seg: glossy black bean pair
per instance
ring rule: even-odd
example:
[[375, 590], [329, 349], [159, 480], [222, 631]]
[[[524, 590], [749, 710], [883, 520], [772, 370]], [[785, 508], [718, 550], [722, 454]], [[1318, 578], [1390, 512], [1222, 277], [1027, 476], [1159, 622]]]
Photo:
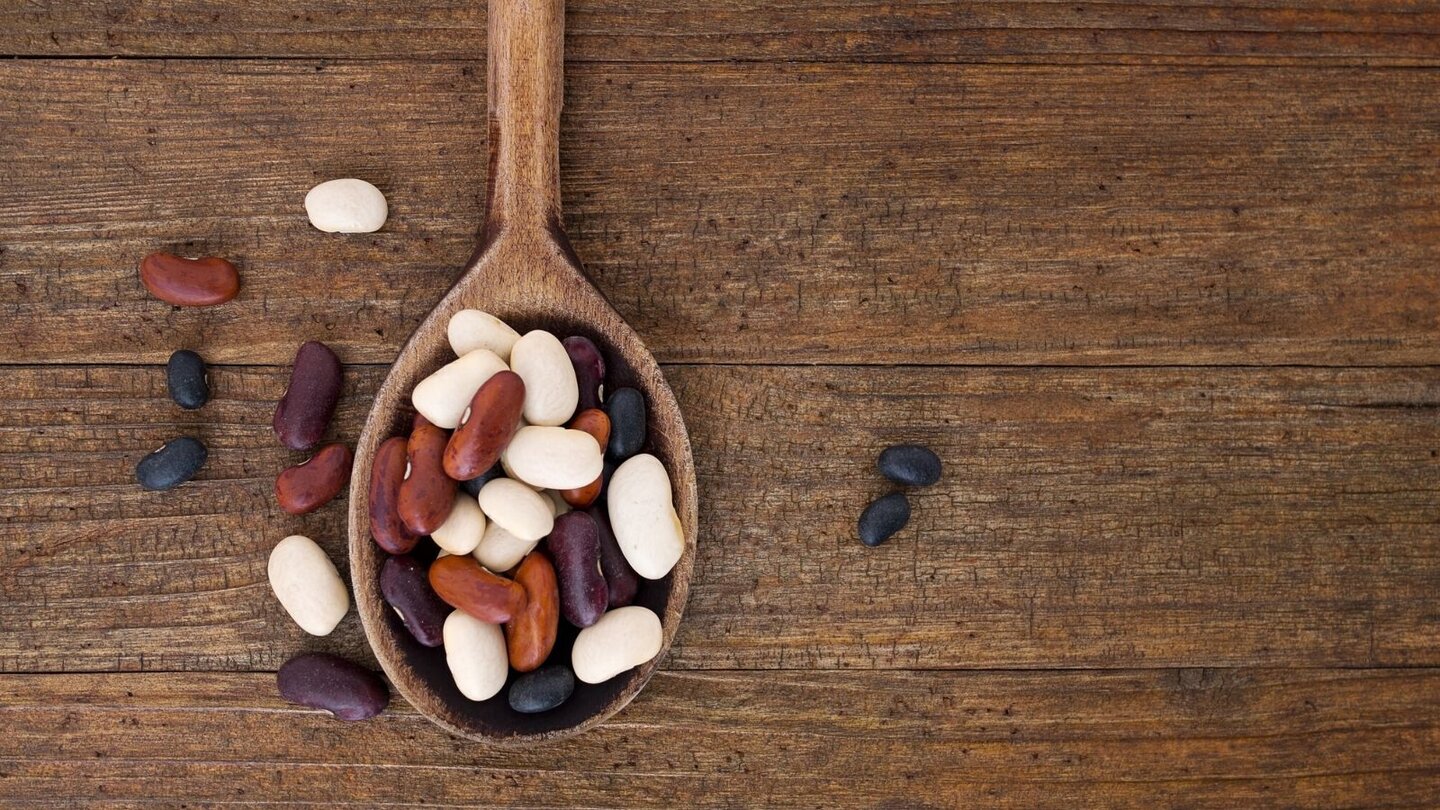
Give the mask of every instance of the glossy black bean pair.
[[381, 713], [388, 704], [390, 697], [388, 688], [379, 675], [349, 660], [327, 653], [306, 653], [296, 656], [281, 666], [276, 676], [279, 693], [287, 701], [331, 712], [337, 719], [350, 721], [368, 719]]
[[191, 350], [178, 350], [172, 354], [167, 363], [166, 373], [167, 385], [172, 400], [182, 408], [189, 410], [199, 409], [207, 403], [210, 397], [206, 364], [201, 356]]
[[180, 437], [169, 442], [140, 460], [135, 471], [137, 480], [144, 489], [154, 491], [170, 490], [189, 480], [201, 469], [207, 458], [208, 452], [204, 444], [192, 437]]
[[511, 708], [520, 713], [532, 714], [548, 711], [562, 705], [573, 693], [575, 686], [575, 677], [570, 667], [564, 664], [551, 664], [516, 678], [508, 690], [508, 700]]

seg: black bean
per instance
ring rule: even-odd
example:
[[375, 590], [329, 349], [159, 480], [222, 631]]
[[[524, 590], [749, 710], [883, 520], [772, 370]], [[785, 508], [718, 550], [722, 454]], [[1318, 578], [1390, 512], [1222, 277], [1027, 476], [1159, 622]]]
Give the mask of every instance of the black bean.
[[863, 512], [858, 523], [859, 538], [864, 545], [873, 547], [880, 545], [905, 526], [910, 516], [910, 507], [907, 499], [903, 493], [892, 493], [874, 501]]
[[478, 497], [479, 491], [486, 483], [496, 478], [504, 476], [504, 471], [498, 461], [494, 466], [478, 477], [465, 481], [459, 482], [459, 487], [464, 491], [473, 497]]
[[201, 469], [207, 458], [207, 448], [198, 440], [191, 437], [180, 437], [169, 442], [139, 461], [136, 467], [136, 477], [143, 489], [155, 491], [167, 490], [178, 486], [189, 480]]
[[172, 354], [168, 361], [166, 374], [168, 390], [173, 401], [182, 408], [189, 410], [198, 409], [207, 403], [210, 395], [205, 361], [195, 352], [188, 350], [178, 350]]
[[439, 647], [443, 641], [443, 625], [452, 608], [437, 595], [429, 583], [427, 566], [407, 554], [388, 557], [383, 565], [380, 575], [380, 586], [383, 597], [399, 614], [407, 630], [425, 647]]
[[647, 411], [644, 398], [640, 391], [629, 387], [616, 389], [605, 398], [604, 409], [611, 422], [611, 431], [606, 455], [618, 462], [626, 460], [643, 450], [647, 437]]
[[351, 661], [326, 653], [303, 653], [292, 658], [279, 668], [276, 678], [280, 695], [289, 702], [330, 711], [337, 719], [350, 721], [368, 719], [381, 713], [388, 704], [390, 697], [388, 688], [377, 674]]
[[530, 714], [548, 711], [561, 705], [572, 695], [575, 685], [575, 678], [571, 668], [564, 664], [551, 664], [516, 678], [508, 690], [508, 700], [511, 708], [518, 712]]
[[896, 484], [912, 486], [928, 486], [937, 482], [941, 476], [942, 465], [938, 456], [927, 448], [917, 445], [895, 445], [885, 449], [878, 458], [877, 465], [880, 472]]
[[625, 558], [612, 531], [606, 509], [602, 507], [591, 507], [585, 511], [595, 520], [600, 547], [600, 565], [607, 585], [608, 595], [608, 607], [612, 609], [631, 604], [638, 589], [639, 577]]
[[588, 338], [581, 336], [571, 336], [562, 341], [576, 374], [579, 391], [577, 412], [600, 407], [600, 389], [605, 373], [605, 364], [603, 356], [596, 345]]

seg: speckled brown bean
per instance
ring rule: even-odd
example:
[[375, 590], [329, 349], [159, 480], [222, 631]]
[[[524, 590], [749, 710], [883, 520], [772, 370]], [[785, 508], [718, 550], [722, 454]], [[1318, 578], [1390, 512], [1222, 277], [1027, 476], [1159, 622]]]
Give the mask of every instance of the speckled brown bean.
[[639, 578], [626, 559], [613, 534], [605, 507], [593, 507], [585, 511], [595, 520], [600, 548], [600, 563], [607, 587], [609, 608], [623, 607], [632, 603], [639, 586]]
[[429, 580], [433, 590], [448, 604], [482, 621], [495, 624], [507, 622], [520, 613], [526, 605], [527, 597], [524, 588], [515, 582], [491, 573], [470, 556], [460, 555], [449, 555], [437, 559], [430, 567]]
[[[578, 413], [569, 425], [571, 429], [581, 430], [595, 438], [602, 450], [607, 447], [610, 431], [609, 417], [599, 408], [592, 408]], [[604, 478], [603, 474], [585, 487], [560, 491], [561, 496], [571, 507], [584, 508], [596, 503], [603, 489]]]
[[442, 465], [442, 460], [449, 437], [448, 432], [418, 418], [407, 444], [407, 470], [399, 489], [397, 507], [401, 518], [409, 530], [418, 535], [429, 535], [444, 523], [454, 505], [457, 482], [446, 475]]
[[219, 305], [233, 299], [241, 286], [238, 271], [234, 264], [222, 258], [210, 257], [191, 259], [164, 252], [155, 252], [144, 257], [139, 267], [140, 279], [149, 292], [157, 298], [172, 305], [195, 307]]
[[543, 552], [535, 551], [527, 556], [514, 573], [514, 581], [526, 590], [527, 604], [504, 628], [510, 666], [518, 672], [530, 672], [541, 666], [551, 653], [557, 637], [559, 614], [559, 596], [557, 579], [553, 565]]
[[310, 341], [303, 344], [296, 354], [288, 387], [277, 405], [272, 423], [274, 431], [283, 445], [293, 450], [308, 450], [323, 438], [333, 416], [342, 385], [342, 371], [340, 361], [330, 349], [319, 341]]
[[594, 519], [584, 512], [570, 512], [556, 518], [553, 530], [546, 540], [546, 546], [557, 568], [562, 616], [573, 625], [582, 628], [592, 625], [604, 614], [608, 603], [608, 589], [600, 567], [598, 531]]
[[389, 702], [389, 690], [379, 675], [349, 660], [328, 653], [303, 653], [292, 658], [280, 667], [276, 676], [278, 691], [286, 701], [331, 712], [337, 719], [350, 721], [368, 719], [381, 713]]
[[419, 539], [405, 525], [399, 514], [397, 502], [407, 463], [406, 457], [407, 441], [404, 437], [393, 437], [382, 442], [375, 452], [369, 489], [369, 513], [372, 536], [380, 547], [391, 554], [403, 554], [413, 549]]
[[338, 443], [324, 446], [310, 458], [281, 472], [275, 482], [276, 500], [284, 511], [293, 515], [307, 514], [328, 503], [342, 491], [349, 480], [353, 457], [348, 447]]
[[563, 345], [575, 371], [579, 394], [577, 409], [582, 411], [599, 408], [601, 403], [600, 388], [605, 376], [606, 367], [603, 356], [596, 345], [588, 338], [581, 336], [571, 336], [562, 341]]
[[458, 481], [466, 481], [481, 475], [498, 461], [503, 450], [518, 429], [525, 396], [524, 381], [512, 371], [501, 371], [492, 376], [477, 391], [445, 449], [443, 460], [444, 471], [449, 477]]

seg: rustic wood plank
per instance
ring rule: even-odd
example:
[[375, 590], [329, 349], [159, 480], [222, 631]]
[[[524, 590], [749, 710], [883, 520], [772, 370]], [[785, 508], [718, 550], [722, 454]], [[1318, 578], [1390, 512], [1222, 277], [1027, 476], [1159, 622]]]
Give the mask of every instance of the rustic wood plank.
[[[689, 606], [667, 666], [680, 669], [1097, 667], [1231, 665], [1379, 666], [1440, 664], [1433, 598], [1440, 585], [1440, 369], [989, 369], [672, 366], [667, 369], [692, 433], [701, 500], [699, 551]], [[310, 640], [289, 622], [270, 594], [263, 569], [272, 544], [294, 531], [312, 536], [344, 562], [343, 508], [339, 503], [306, 518], [287, 518], [272, 504], [272, 475], [299, 457], [279, 448], [268, 427], [272, 404], [286, 383], [283, 369], [226, 367], [214, 371], [215, 401], [197, 414], [180, 413], [164, 396], [161, 369], [144, 367], [11, 367], [0, 370], [0, 460], [9, 472], [0, 494], [0, 671], [274, 669], [298, 648], [318, 647], [369, 658], [353, 612], [331, 638]], [[866, 502], [887, 490], [872, 465], [878, 448], [903, 439], [929, 443], [949, 465], [942, 484], [915, 494], [912, 526], [884, 548], [868, 551], [854, 539], [854, 520]], [[141, 493], [130, 478], [136, 458], [181, 431], [197, 433], [213, 450], [201, 480], [168, 494]], [[335, 435], [353, 440], [383, 368], [353, 368]]]
[[[1440, 72], [1409, 71], [751, 65], [574, 67], [562, 145], [569, 232], [600, 286], [664, 361], [923, 363], [1194, 363], [1437, 364], [1440, 350]], [[324, 334], [348, 362], [384, 362], [464, 266], [473, 246], [484, 179], [483, 65], [467, 63], [19, 62], [0, 63], [0, 304], [0, 362], [162, 362], [176, 344], [205, 342], [216, 361], [285, 363], [302, 335]], [[147, 297], [132, 269], [142, 255], [159, 248], [226, 254], [242, 263], [246, 285], [236, 302], [205, 312], [175, 311]], [[389, 193], [393, 215], [384, 233], [347, 238], [315, 232], [303, 219], [302, 195], [316, 180], [352, 173], [372, 179]]]
[[[573, 60], [592, 61], [839, 60], [892, 61], [1166, 61], [1193, 60], [1257, 63], [1435, 64], [1440, 58], [1440, 14], [1432, 6], [1399, 0], [1308, 0], [1145, 3], [1083, 2], [879, 2], [875, 0], [834, 0], [822, 6], [731, 0], [697, 3], [573, 0], [569, 3], [567, 49]], [[468, 58], [484, 52], [484, 4], [457, 0], [398, 5], [370, 0], [345, 0], [310, 9], [272, 0], [239, 3], [222, 0], [34, 0], [0, 6], [0, 53], [32, 55], [261, 56]]]
[[617, 718], [571, 741], [525, 751], [493, 751], [446, 735], [401, 703], [368, 723], [343, 724], [278, 700], [270, 674], [0, 676], [0, 805], [12, 806], [295, 802], [327, 806], [398, 803], [432, 806], [635, 807], [1151, 807], [1179, 802], [1187, 807], [1414, 807], [1429, 803], [1440, 789], [1440, 674], [1432, 670], [1156, 670], [1115, 672], [859, 673], [663, 673]]

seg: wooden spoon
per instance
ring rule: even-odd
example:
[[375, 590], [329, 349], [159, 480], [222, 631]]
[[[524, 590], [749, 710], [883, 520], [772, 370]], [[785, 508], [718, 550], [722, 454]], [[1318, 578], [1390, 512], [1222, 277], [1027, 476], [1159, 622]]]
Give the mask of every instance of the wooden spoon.
[[[457, 735], [501, 745], [520, 745], [562, 738], [593, 726], [626, 705], [645, 685], [674, 638], [686, 600], [694, 561], [697, 514], [695, 474], [688, 436], [677, 404], [654, 359], [616, 311], [590, 283], [562, 228], [559, 186], [558, 131], [563, 95], [563, 0], [490, 0], [488, 10], [489, 172], [487, 214], [476, 255], [462, 277], [427, 316], [405, 345], [379, 390], [356, 449], [350, 494], [349, 547], [352, 578], [361, 621], [376, 657], [401, 695], [430, 719]], [[529, 716], [510, 710], [505, 692], [479, 704], [463, 697], [455, 687], [441, 650], [419, 646], [382, 598], [377, 581], [386, 554], [370, 538], [368, 486], [375, 449], [387, 437], [408, 434], [411, 416], [410, 393], [418, 382], [453, 358], [446, 332], [449, 318], [463, 308], [483, 309], [522, 332], [541, 327], [559, 336], [586, 335], [607, 355], [607, 389], [628, 385], [643, 390], [649, 407], [649, 450], [661, 459], [671, 476], [676, 506], [686, 533], [686, 551], [666, 578], [643, 582], [635, 602], [654, 610], [663, 621], [663, 650], [654, 660], [600, 685], [578, 684], [574, 694], [561, 708]], [[561, 659], [573, 636], [563, 621], [556, 657]]]

